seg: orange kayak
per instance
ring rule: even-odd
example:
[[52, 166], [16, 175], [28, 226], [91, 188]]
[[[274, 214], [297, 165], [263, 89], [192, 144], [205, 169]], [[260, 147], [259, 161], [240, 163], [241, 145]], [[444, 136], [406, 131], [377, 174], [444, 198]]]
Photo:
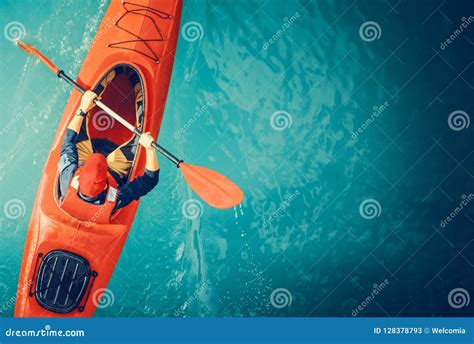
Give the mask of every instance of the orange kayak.
[[[74, 90], [69, 98], [49, 154], [39, 186], [29, 226], [20, 273], [15, 311], [15, 317], [87, 317], [93, 315], [110, 279], [120, 255], [137, 211], [139, 202], [135, 201], [113, 214], [108, 224], [98, 224], [93, 221], [81, 221], [71, 216], [59, 207], [58, 182], [58, 165], [62, 141], [68, 124], [80, 104], [81, 94]], [[182, 4], [181, 0], [136, 0], [128, 1], [112, 0], [93, 41], [77, 80], [81, 86], [101, 94], [102, 101], [133, 125], [157, 138], [165, 106], [177, 42]], [[90, 113], [81, 130], [79, 141], [81, 145], [79, 155], [87, 149], [113, 155], [112, 160], [122, 162], [112, 173], [121, 183], [126, 183], [143, 174], [145, 167], [145, 154], [134, 136], [124, 127], [97, 108]]]

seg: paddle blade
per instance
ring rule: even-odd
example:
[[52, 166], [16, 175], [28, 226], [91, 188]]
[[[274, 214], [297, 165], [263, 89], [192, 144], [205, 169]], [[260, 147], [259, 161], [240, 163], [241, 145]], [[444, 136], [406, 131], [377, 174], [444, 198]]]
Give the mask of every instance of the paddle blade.
[[16, 41], [16, 43], [18, 46], [20, 48], [28, 54], [34, 54], [34, 49], [31, 45], [23, 43], [22, 41]]
[[242, 202], [244, 195], [240, 188], [226, 177], [210, 169], [202, 167], [190, 165], [182, 162], [179, 167], [185, 179], [193, 191], [198, 195], [206, 202], [210, 205], [216, 208], [223, 209], [230, 208], [235, 206]]
[[57, 75], [60, 71], [60, 69], [56, 66], [45, 56], [39, 51], [30, 45], [22, 42], [23, 41], [17, 41], [16, 43], [18, 46], [20, 48], [25, 52], [28, 54], [34, 55], [44, 63], [45, 63], [48, 68]]

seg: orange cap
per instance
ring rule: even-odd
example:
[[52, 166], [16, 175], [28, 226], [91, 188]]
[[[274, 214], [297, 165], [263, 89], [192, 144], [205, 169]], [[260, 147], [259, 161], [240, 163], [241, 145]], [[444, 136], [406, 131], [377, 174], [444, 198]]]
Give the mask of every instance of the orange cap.
[[105, 156], [99, 153], [92, 153], [86, 160], [84, 165], [82, 166], [81, 171], [79, 178], [79, 190], [84, 196], [89, 197], [95, 197], [99, 195], [105, 188], [107, 184], [107, 164]]

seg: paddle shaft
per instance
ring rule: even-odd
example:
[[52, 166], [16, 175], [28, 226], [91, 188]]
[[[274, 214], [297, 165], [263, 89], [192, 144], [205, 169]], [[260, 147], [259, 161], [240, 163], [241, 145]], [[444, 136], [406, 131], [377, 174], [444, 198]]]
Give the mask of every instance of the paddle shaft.
[[[96, 99], [94, 103], [113, 118], [119, 122], [132, 132], [139, 137], [143, 134], [139, 129], [135, 127], [106, 105], [102, 102], [100, 100]], [[179, 159], [156, 142], [152, 142], [152, 147], [154, 148], [172, 162], [179, 168], [179, 164], [184, 161]], [[83, 94], [87, 91], [83, 88], [76, 82], [67, 75], [63, 70], [59, 70], [57, 74], [58, 77], [64, 80], [74, 87], [77, 90]]]
[[[186, 164], [155, 142], [152, 142], [152, 147], [158, 151], [175, 164], [179, 168], [188, 184], [194, 192], [210, 205], [217, 208], [224, 209], [233, 207], [242, 202], [244, 195], [241, 189], [235, 184], [223, 175], [209, 169], [202, 167]], [[54, 73], [60, 78], [66, 81], [81, 93], [87, 92], [81, 86], [67, 75], [50, 60], [39, 51], [30, 45], [17, 40], [17, 45], [28, 54], [34, 55], [44, 63]], [[95, 98], [94, 103], [105, 112], [118, 121], [128, 129], [140, 137], [143, 133], [137, 128], [136, 128], [99, 100]]]

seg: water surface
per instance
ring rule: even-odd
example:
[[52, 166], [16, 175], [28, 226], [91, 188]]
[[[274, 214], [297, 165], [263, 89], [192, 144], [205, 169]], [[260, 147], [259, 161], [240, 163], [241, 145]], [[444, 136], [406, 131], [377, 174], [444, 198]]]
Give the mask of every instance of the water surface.
[[[161, 158], [161, 184], [143, 200], [117, 267], [108, 287], [113, 295], [113, 304], [98, 310], [96, 316], [353, 316], [355, 309], [358, 316], [466, 316], [470, 306], [457, 309], [449, 306], [448, 292], [462, 287], [473, 295], [473, 211], [472, 203], [443, 228], [440, 224], [474, 189], [473, 124], [460, 131], [449, 128], [448, 115], [458, 109], [473, 117], [473, 27], [469, 27], [444, 50], [439, 47], [473, 11], [472, 3], [459, 1], [455, 5], [433, 1], [260, 1], [185, 1], [181, 27], [196, 21], [201, 38], [181, 34], [159, 142], [188, 161], [221, 171], [243, 187], [246, 197], [241, 209], [222, 211], [189, 200], [196, 198], [170, 163]], [[2, 315], [11, 316], [25, 237], [37, 187], [58, 123], [70, 91], [67, 85], [56, 80], [45, 67], [22, 54], [8, 39], [1, 39], [1, 94], [0, 205], [20, 204], [18, 215], [4, 211], [0, 219], [0, 301], [3, 306]], [[107, 6], [107, 1], [1, 1], [1, 27], [18, 20], [26, 29], [24, 40], [38, 47], [73, 75], [77, 74]], [[378, 24], [377, 39], [359, 34], [361, 25], [371, 20]], [[200, 216], [192, 216], [193, 209], [182, 205], [196, 206]], [[365, 299], [378, 291], [369, 303]]]

